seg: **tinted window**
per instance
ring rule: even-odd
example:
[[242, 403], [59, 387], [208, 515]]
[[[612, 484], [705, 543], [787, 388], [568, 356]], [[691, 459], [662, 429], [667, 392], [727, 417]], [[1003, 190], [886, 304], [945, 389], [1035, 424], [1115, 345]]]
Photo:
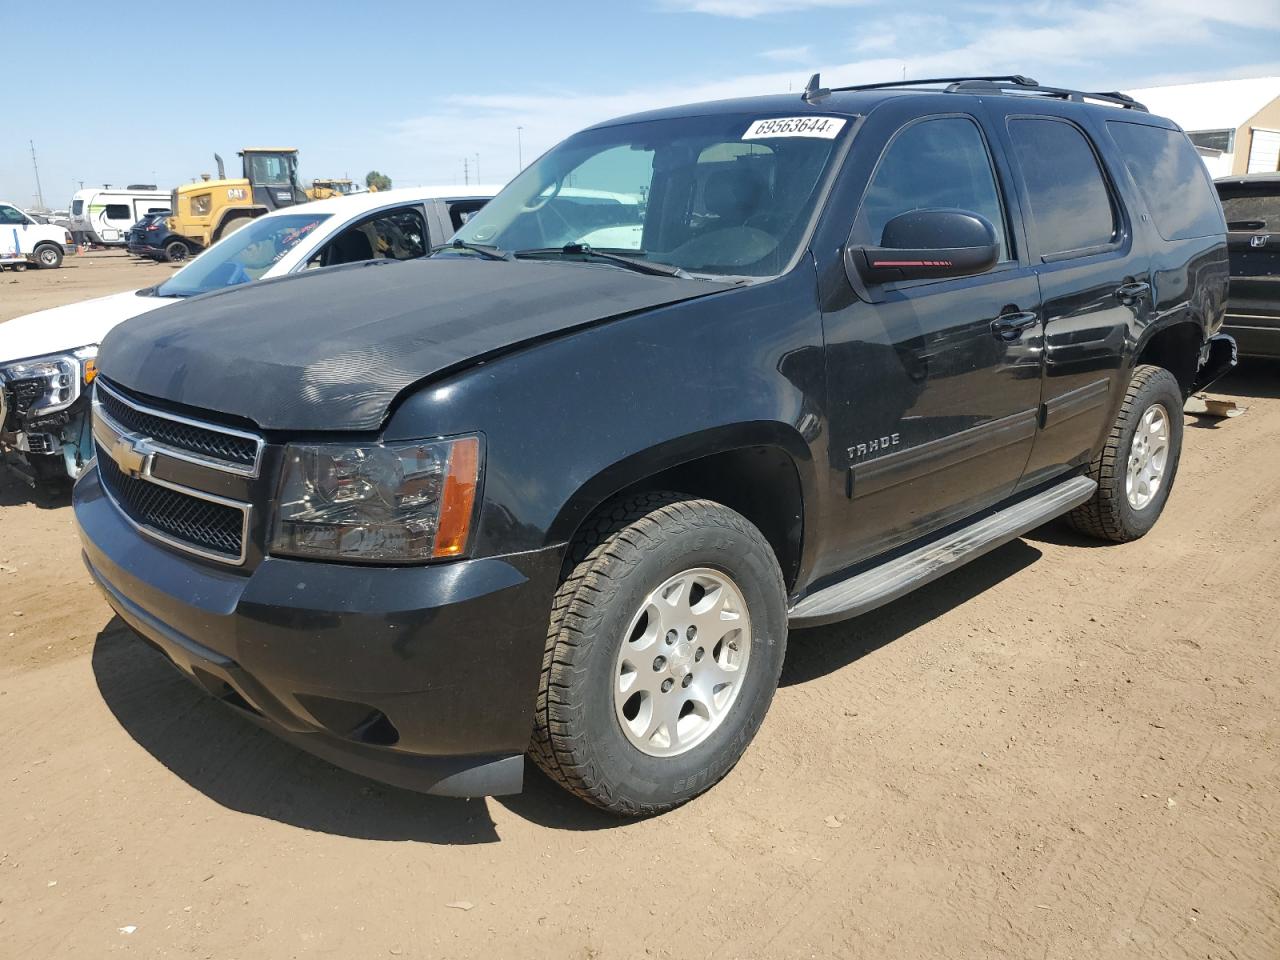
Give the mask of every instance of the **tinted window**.
[[27, 222], [22, 213], [15, 208], [5, 205], [0, 205], [0, 224], [24, 224]]
[[1205, 166], [1187, 137], [1180, 132], [1134, 123], [1107, 121], [1108, 130], [1120, 148], [1127, 167], [1141, 191], [1159, 233], [1168, 241], [1223, 233], [1224, 224]]
[[855, 224], [854, 235], [860, 244], [879, 245], [886, 222], [901, 214], [918, 209], [954, 208], [981, 214], [994, 224], [1001, 251], [1001, 260], [1009, 259], [1002, 209], [989, 155], [980, 130], [974, 122], [960, 117], [946, 117], [921, 122], [908, 127], [894, 138], [882, 157], [864, 196]]
[[1015, 119], [1009, 122], [1009, 131], [1028, 191], [1030, 205], [1042, 256], [1047, 257], [1072, 251], [1082, 251], [1111, 244], [1117, 232], [1113, 205], [1095, 154], [1082, 132], [1069, 122], [1044, 119]]
[[79, 216], [83, 213], [84, 205], [84, 201], [81, 199], [74, 199], [72, 203], [72, 208], [71, 212], [73, 216]]
[[109, 220], [132, 220], [130, 208], [125, 204], [110, 204], [105, 207], [105, 217]]
[[1220, 182], [1217, 186], [1229, 229], [1235, 231], [1280, 233], [1280, 179], [1273, 183], [1249, 182]]

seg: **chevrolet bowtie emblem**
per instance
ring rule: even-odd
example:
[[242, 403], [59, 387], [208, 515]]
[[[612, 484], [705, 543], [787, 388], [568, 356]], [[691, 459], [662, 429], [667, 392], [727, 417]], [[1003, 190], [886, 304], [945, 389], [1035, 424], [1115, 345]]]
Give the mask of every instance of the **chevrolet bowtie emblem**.
[[120, 469], [130, 477], [137, 478], [144, 472], [148, 461], [154, 451], [147, 438], [134, 434], [123, 434], [116, 439], [109, 450], [110, 455]]

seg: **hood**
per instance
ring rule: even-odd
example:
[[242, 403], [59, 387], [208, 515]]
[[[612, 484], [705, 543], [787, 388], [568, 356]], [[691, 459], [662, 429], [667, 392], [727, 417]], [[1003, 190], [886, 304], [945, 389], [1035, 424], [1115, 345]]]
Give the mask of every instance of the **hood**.
[[100, 344], [108, 331], [125, 320], [174, 302], [172, 299], [140, 296], [133, 292], [126, 292], [43, 310], [0, 323], [0, 363], [67, 351], [83, 346]]
[[193, 298], [122, 325], [105, 338], [98, 369], [114, 383], [148, 396], [247, 419], [267, 430], [377, 430], [398, 394], [423, 379], [523, 343], [591, 323], [724, 290], [729, 284], [639, 274], [603, 265], [544, 261], [493, 261], [452, 257], [399, 262], [375, 261], [262, 281]]

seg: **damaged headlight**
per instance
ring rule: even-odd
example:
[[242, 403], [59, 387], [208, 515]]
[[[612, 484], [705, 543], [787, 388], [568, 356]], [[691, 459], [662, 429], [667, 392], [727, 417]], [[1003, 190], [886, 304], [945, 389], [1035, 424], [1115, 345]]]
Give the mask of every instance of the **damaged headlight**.
[[90, 345], [67, 352], [32, 358], [0, 365], [0, 388], [6, 390], [8, 403], [14, 411], [21, 415], [41, 415], [55, 413], [73, 405], [96, 374], [97, 345]]
[[271, 548], [273, 553], [336, 560], [399, 563], [463, 556], [468, 547], [481, 470], [481, 443], [477, 436], [449, 440], [383, 444], [291, 444], [286, 446]]

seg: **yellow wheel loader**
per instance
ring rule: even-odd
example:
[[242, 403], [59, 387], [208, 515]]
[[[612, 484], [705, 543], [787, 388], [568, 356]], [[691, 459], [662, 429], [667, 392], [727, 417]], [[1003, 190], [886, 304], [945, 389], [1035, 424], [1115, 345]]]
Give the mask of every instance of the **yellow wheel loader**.
[[299, 187], [297, 174], [298, 149], [289, 147], [252, 147], [239, 152], [243, 166], [243, 177], [227, 179], [222, 157], [214, 155], [218, 170], [218, 179], [210, 179], [206, 173], [201, 181], [180, 186], [172, 193], [171, 204], [172, 214], [168, 220], [169, 230], [186, 240], [196, 250], [206, 247], [263, 214], [289, 206], [307, 202], [309, 196]]

